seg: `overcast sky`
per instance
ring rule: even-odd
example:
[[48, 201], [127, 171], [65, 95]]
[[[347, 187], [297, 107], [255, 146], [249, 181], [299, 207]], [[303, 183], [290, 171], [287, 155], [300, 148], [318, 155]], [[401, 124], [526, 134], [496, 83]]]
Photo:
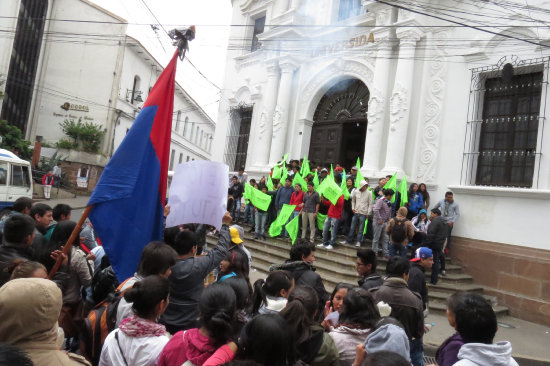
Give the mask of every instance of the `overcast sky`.
[[[225, 70], [226, 47], [231, 19], [231, 0], [225, 0], [90, 0], [100, 6], [126, 19], [129, 23], [127, 33], [141, 42], [153, 55], [165, 67], [175, 49], [162, 29], [157, 32], [161, 42], [148, 24], [156, 24], [157, 22], [146, 7], [144, 1], [167, 30], [180, 26], [196, 25], [196, 39], [190, 43], [189, 58], [202, 73], [218, 87], [222, 87]], [[216, 122], [218, 108], [219, 90], [203, 78], [185, 61], [178, 64], [177, 80], [184, 88]]]

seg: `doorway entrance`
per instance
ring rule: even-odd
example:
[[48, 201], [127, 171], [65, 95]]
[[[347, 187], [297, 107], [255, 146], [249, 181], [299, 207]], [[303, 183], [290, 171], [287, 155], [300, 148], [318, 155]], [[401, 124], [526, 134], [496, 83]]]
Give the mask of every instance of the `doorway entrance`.
[[365, 144], [367, 124], [367, 107], [370, 94], [368, 89], [364, 83], [357, 79], [346, 79], [331, 87], [321, 99], [314, 114], [309, 154], [309, 159], [318, 165], [327, 166], [339, 163], [348, 171], [356, 163], [357, 157], [363, 158]]

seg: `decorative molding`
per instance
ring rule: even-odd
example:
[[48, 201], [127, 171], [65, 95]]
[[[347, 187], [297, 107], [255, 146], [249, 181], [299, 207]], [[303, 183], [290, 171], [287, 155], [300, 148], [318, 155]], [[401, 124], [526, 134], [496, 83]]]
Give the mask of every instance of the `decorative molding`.
[[405, 118], [406, 113], [408, 109], [408, 105], [409, 91], [405, 89], [401, 83], [398, 80], [395, 84], [392, 94], [390, 98], [390, 133], [397, 131], [399, 122]]
[[368, 104], [368, 113], [367, 111], [368, 119], [368, 123], [367, 128], [369, 132], [372, 132], [377, 124], [382, 123], [385, 109], [385, 99], [381, 92], [376, 88], [372, 88]]
[[283, 118], [283, 114], [284, 112], [282, 108], [278, 103], [273, 113], [273, 132], [272, 137], [274, 140], [277, 136], [280, 130], [282, 129], [284, 121], [282, 120]]
[[[432, 61], [430, 62], [429, 71], [430, 78], [425, 107], [424, 118], [423, 116], [424, 123], [421, 129], [423, 132], [420, 145], [420, 154], [419, 163], [416, 173], [416, 180], [427, 183], [431, 183], [435, 182], [436, 165], [435, 162], [439, 151], [440, 139], [440, 130], [442, 122], [442, 110], [446, 87], [446, 82], [448, 66], [444, 59], [446, 55], [444, 50], [444, 46], [436, 46], [432, 52]], [[445, 44], [444, 40], [447, 38], [447, 33], [440, 32], [430, 40], [430, 43]]]

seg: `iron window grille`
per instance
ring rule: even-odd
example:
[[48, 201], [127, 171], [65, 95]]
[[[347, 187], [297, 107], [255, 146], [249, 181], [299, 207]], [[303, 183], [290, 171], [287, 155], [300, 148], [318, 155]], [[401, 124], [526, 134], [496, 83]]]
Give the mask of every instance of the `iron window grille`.
[[[541, 165], [541, 150], [543, 142], [546, 104], [548, 88], [548, 73], [550, 65], [550, 57], [522, 60], [515, 56], [505, 56], [495, 65], [481, 67], [472, 69], [466, 130], [465, 134], [461, 176], [461, 185], [468, 185], [527, 188], [538, 188]], [[503, 78], [502, 69], [513, 65], [514, 74]]]

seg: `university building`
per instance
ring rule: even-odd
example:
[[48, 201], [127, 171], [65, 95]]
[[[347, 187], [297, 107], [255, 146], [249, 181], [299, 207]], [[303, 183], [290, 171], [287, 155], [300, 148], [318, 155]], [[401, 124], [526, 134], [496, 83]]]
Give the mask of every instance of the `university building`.
[[550, 143], [548, 131], [544, 131], [549, 110], [548, 75], [550, 63], [550, 33], [548, 27], [536, 28], [547, 15], [539, 1], [514, 1], [498, 4], [489, 2], [433, 1], [414, 2], [349, 0], [234, 0], [224, 88], [214, 144], [213, 159], [225, 161], [234, 172], [243, 164], [251, 177], [266, 175], [271, 167], [287, 152], [292, 160], [307, 156], [316, 164], [341, 163], [348, 171], [359, 156], [362, 163], [361, 172], [375, 184], [378, 178], [390, 174], [406, 175], [409, 182], [426, 183], [431, 196], [430, 209], [450, 189], [460, 205], [461, 217], [453, 230], [452, 256], [481, 284], [516, 316], [549, 324], [550, 314], [550, 244], [545, 235], [547, 211], [550, 206]]
[[[65, 159], [61, 166], [70, 176], [70, 182], [92, 191], [107, 161], [119, 145], [135, 119], [164, 66], [153, 57], [140, 42], [126, 34], [127, 24], [125, 20], [86, 0], [8, 0], [3, 2], [0, 11], [0, 88], [2, 98], [0, 102], [0, 118], [22, 129], [26, 139], [34, 143], [37, 139], [51, 146], [63, 139], [68, 139], [60, 126], [65, 120], [100, 125], [105, 134], [97, 153], [89, 153], [76, 149], [59, 151]], [[170, 157], [170, 171], [179, 163], [193, 160], [210, 160], [215, 123], [180, 85], [176, 83]], [[45, 154], [51, 154], [56, 148], [44, 148]]]

